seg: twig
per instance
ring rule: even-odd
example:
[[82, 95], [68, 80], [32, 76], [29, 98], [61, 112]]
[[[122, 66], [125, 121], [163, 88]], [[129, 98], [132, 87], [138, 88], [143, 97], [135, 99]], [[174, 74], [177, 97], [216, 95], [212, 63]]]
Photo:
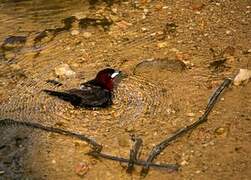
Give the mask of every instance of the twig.
[[95, 140], [85, 135], [76, 133], [61, 129], [52, 127], [48, 127], [37, 123], [28, 122], [24, 122], [18, 121], [11, 119], [3, 119], [1, 120], [0, 121], [0, 127], [13, 126], [22, 126], [30, 128], [42, 130], [47, 132], [51, 132], [59, 134], [76, 138], [86, 142], [91, 145], [92, 145], [92, 147], [95, 151], [100, 152], [102, 149], [102, 145], [98, 144]]
[[[123, 163], [129, 163], [130, 161], [130, 160], [125, 158], [119, 157], [114, 156], [110, 155], [100, 152], [93, 151], [88, 153], [87, 154], [97, 158], [99, 157], [111, 160], [116, 161]], [[179, 167], [179, 165], [177, 164], [159, 164], [151, 163], [151, 162], [147, 165], [149, 165], [149, 167], [159, 168], [166, 169], [172, 171], [177, 171]], [[138, 160], [134, 161], [134, 163], [135, 165], [144, 166], [148, 163], [147, 162], [142, 160]]]
[[210, 98], [204, 113], [199, 119], [190, 125], [187, 126], [176, 131], [164, 140], [155, 146], [153, 148], [148, 156], [146, 165], [142, 168], [141, 174], [142, 176], [146, 176], [149, 170], [149, 165], [171, 142], [175, 140], [179, 137], [190, 131], [194, 129], [199, 125], [206, 121], [209, 114], [213, 108], [217, 101], [220, 95], [226, 87], [227, 87], [231, 84], [232, 80], [228, 78], [224, 80], [224, 81], [217, 89]]
[[140, 148], [143, 142], [144, 141], [140, 138], [134, 137], [133, 135], [132, 139], [134, 142], [133, 147], [130, 151], [130, 156], [128, 157], [130, 157], [127, 170], [128, 173], [131, 173], [134, 167], [135, 160], [136, 161], [137, 161]]

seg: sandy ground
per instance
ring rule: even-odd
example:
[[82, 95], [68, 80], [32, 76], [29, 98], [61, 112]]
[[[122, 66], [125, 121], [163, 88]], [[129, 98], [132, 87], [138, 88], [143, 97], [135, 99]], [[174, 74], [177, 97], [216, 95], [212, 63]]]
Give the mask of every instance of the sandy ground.
[[[152, 1], [143, 0], [130, 2], [108, 1], [78, 1], [73, 3], [68, 1], [34, 2], [25, 1], [15, 2], [10, 1], [0, 4], [1, 36], [2, 44], [0, 54], [0, 94], [1, 104], [0, 117], [43, 124], [89, 135], [104, 145], [104, 152], [123, 157], [128, 157], [131, 144], [130, 138], [133, 134], [143, 139], [143, 147], [140, 158], [145, 160], [152, 147], [176, 130], [193, 122], [202, 114], [211, 94], [226, 77], [233, 77], [240, 68], [250, 69], [251, 49], [251, 30], [250, 26], [251, 4], [250, 0], [236, 1], [179, 1]], [[175, 142], [159, 155], [155, 162], [168, 163], [177, 163], [181, 165], [180, 171], [171, 173], [164, 170], [151, 169], [145, 179], [251, 179], [251, 173], [251, 130], [251, 82], [240, 86], [231, 86], [224, 94], [209, 117], [208, 121]], [[132, 174], [126, 173], [126, 165], [102, 159], [95, 159], [85, 154], [91, 149], [87, 144], [78, 140], [50, 133], [13, 126], [8, 128], [2, 127], [0, 133], [0, 179], [140, 179], [140, 167], [136, 167]], [[69, 104], [43, 94], [40, 90], [45, 88], [61, 90], [77, 86], [81, 83], [94, 77], [97, 72], [107, 66], [122, 70], [128, 76], [120, 82], [114, 93], [114, 104], [111, 108], [90, 110], [74, 108]], [[59, 75], [56, 70], [63, 64], [69, 65], [74, 75]], [[45, 82], [52, 79], [59, 81], [64, 85], [59, 87]], [[10, 35], [26, 37], [13, 41], [7, 38]]]

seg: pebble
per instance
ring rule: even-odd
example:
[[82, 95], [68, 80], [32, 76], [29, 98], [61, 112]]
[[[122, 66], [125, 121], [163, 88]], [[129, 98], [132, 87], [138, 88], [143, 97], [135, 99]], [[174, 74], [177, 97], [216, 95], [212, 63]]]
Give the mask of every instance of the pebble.
[[244, 83], [247, 83], [248, 81], [251, 77], [251, 70], [245, 69], [240, 69], [239, 73], [237, 75], [234, 79], [234, 85], [237, 86], [238, 86]]
[[78, 12], [72, 15], [78, 20], [80, 20], [85, 18], [88, 16], [84, 13], [82, 12]]
[[89, 170], [89, 168], [88, 164], [84, 162], [81, 162], [77, 164], [75, 168], [75, 170], [76, 174], [80, 176], [84, 176]]
[[80, 33], [78, 30], [72, 30], [71, 33], [72, 36], [76, 36], [77, 35]]
[[197, 174], [202, 173], [200, 172], [202, 171], [198, 170], [194, 172]]
[[84, 38], [89, 38], [93, 35], [89, 32], [84, 32], [83, 35]]
[[75, 76], [76, 74], [70, 67], [68, 64], [63, 64], [59, 65], [59, 66], [55, 68], [55, 74], [58, 76], [67, 76], [65, 77]]
[[129, 126], [125, 128], [125, 131], [128, 132], [133, 132], [134, 130], [134, 129], [133, 125], [129, 124], [131, 125], [127, 125]]
[[181, 166], [188, 165], [188, 162], [185, 160], [183, 160], [180, 164]]
[[147, 30], [147, 28], [143, 27], [141, 28], [142, 32], [146, 32]]
[[215, 134], [219, 136], [226, 136], [227, 134], [227, 129], [223, 127], [220, 127], [215, 130]]
[[116, 23], [116, 25], [120, 28], [125, 30], [126, 29], [130, 26], [132, 26], [132, 23], [126, 22], [128, 21], [121, 20], [121, 21]]
[[226, 30], [226, 34], [229, 35], [231, 34], [231, 31], [230, 30]]
[[190, 112], [192, 113], [187, 113], [187, 116], [190, 117], [194, 117], [195, 115], [195, 113], [194, 113]]
[[118, 9], [114, 7], [110, 10], [115, 14], [119, 13], [118, 12]]
[[168, 46], [167, 42], [161, 42], [156, 45], [160, 48], [164, 48]]
[[0, 175], [2, 175], [6, 172], [1, 170], [0, 173]]

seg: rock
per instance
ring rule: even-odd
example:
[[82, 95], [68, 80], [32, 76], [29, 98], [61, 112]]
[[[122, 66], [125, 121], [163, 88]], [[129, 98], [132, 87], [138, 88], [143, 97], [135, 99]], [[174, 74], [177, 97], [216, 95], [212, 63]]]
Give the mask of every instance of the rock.
[[251, 77], [251, 70], [245, 69], [240, 69], [239, 73], [237, 75], [234, 79], [234, 84], [235, 86], [239, 86], [240, 85], [248, 82], [248, 81]]
[[8, 50], [16, 48], [20, 48], [26, 43], [27, 39], [27, 37], [25, 36], [10, 36], [6, 38], [1, 46], [1, 48], [5, 49], [3, 50]]
[[147, 32], [148, 29], [144, 27], [141, 28], [142, 32]]
[[55, 74], [58, 76], [64, 76], [68, 77], [75, 76], [76, 74], [70, 67], [68, 64], [63, 64], [59, 65], [59, 66], [55, 68]]
[[181, 72], [185, 70], [186, 68], [186, 66], [182, 61], [175, 59], [161, 58], [163, 59], [147, 59], [137, 64], [134, 69], [134, 74], [151, 73], [154, 71], [163, 72], [169, 71], [172, 72]]
[[129, 124], [128, 127], [125, 128], [125, 131], [128, 132], [133, 132], [134, 130], [134, 128], [132, 124]]
[[75, 36], [79, 34], [79, 31], [77, 30], [72, 30], [71, 33], [71, 35]]
[[75, 168], [75, 170], [76, 174], [80, 176], [84, 176], [89, 170], [89, 168], [88, 164], [84, 162], [81, 162], [77, 164]]
[[78, 13], [74, 13], [73, 16], [78, 20], [80, 20], [86, 18], [87, 16], [85, 13], [81, 12], [76, 12]]
[[220, 136], [226, 137], [228, 133], [228, 129], [223, 127], [220, 127], [215, 130], [215, 135]]
[[230, 30], [226, 30], [226, 34], [229, 35], [231, 34], [231, 31]]
[[190, 112], [192, 113], [187, 113], [187, 116], [190, 117], [194, 117], [195, 115], [195, 113], [194, 113]]
[[84, 32], [83, 35], [84, 38], [89, 38], [93, 35], [89, 32]]
[[118, 9], [114, 7], [112, 7], [111, 10], [114, 14], [117, 14], [118, 13]]
[[160, 42], [156, 45], [160, 48], [164, 48], [168, 46], [167, 42]]
[[184, 160], [181, 160], [183, 161], [179, 164], [182, 166], [188, 165], [189, 164], [188, 161]]
[[200, 172], [202, 171], [198, 170], [194, 172], [197, 174], [202, 173]]
[[128, 27], [132, 25], [132, 24], [123, 20], [120, 21], [115, 24], [120, 28], [124, 30], [128, 28]]

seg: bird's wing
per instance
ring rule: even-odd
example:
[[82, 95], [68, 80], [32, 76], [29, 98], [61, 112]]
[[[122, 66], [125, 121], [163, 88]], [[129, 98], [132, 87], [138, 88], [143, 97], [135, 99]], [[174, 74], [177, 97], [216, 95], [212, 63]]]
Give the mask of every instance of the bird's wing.
[[108, 106], [112, 104], [112, 93], [107, 90], [105, 90], [99, 87], [94, 86], [90, 87], [86, 86], [87, 87], [83, 87], [80, 89], [71, 89], [66, 92], [70, 94], [78, 97], [82, 100], [81, 101], [79, 105], [81, 107], [104, 107]]

